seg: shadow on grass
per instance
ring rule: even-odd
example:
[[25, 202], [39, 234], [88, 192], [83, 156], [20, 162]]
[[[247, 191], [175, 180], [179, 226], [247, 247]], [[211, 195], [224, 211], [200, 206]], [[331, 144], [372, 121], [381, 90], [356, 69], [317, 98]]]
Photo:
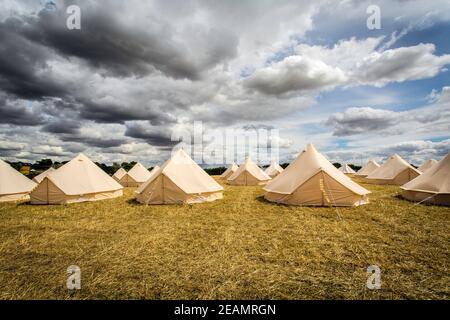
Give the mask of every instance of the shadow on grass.
[[290, 205], [282, 203], [272, 202], [265, 199], [263, 195], [256, 197], [256, 199], [257, 201], [265, 204], [270, 205], [274, 207], [291, 207], [294, 205]]
[[434, 207], [432, 206], [441, 207], [446, 207], [445, 205], [429, 203], [427, 202], [422, 202], [409, 200], [402, 197], [401, 194], [397, 194], [392, 196], [398, 200], [402, 201], [403, 203], [407, 203], [411, 205], [412, 206], [423, 206]]
[[127, 200], [126, 199], [126, 203], [132, 206], [145, 206], [145, 204], [143, 204], [137, 201], [136, 198], [132, 198]]
[[189, 204], [179, 203], [167, 204], [169, 203], [161, 204], [147, 204], [138, 202], [136, 198], [133, 198], [126, 200], [126, 203], [131, 206], [136, 207], [159, 207], [163, 206], [174, 207], [185, 207], [191, 209], [196, 205], [201, 205], [201, 203], [199, 204]]
[[[26, 201], [15, 204], [19, 207], [70, 207], [68, 206], [72, 204], [33, 204], [29, 201]], [[77, 204], [79, 203], [74, 203], [71, 205]]]

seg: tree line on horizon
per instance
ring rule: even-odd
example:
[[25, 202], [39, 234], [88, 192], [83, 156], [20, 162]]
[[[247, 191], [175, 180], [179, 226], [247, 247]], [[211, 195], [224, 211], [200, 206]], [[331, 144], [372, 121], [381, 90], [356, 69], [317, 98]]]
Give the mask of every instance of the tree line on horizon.
[[[5, 161], [8, 163], [14, 168], [18, 171], [23, 173], [31, 179], [35, 176], [47, 170], [51, 167], [56, 169], [67, 163], [69, 161], [64, 161], [60, 162], [56, 161], [46, 158], [47, 159], [42, 159], [32, 163], [23, 162], [19, 161], [15, 162]], [[119, 163], [114, 161], [112, 165], [108, 165], [104, 163], [94, 162], [105, 172], [111, 176], [118, 170], [122, 168], [127, 171], [128, 171], [138, 162], [134, 161], [129, 162], [125, 162]], [[221, 175], [228, 167], [220, 166], [221, 167], [203, 168], [209, 175]], [[353, 170], [357, 171], [362, 167], [352, 164], [348, 164]], [[336, 168], [340, 168], [342, 165], [337, 162], [332, 163]], [[279, 165], [284, 169], [290, 164], [288, 163], [283, 163]], [[24, 173], [23, 167], [28, 167], [28, 173]], [[261, 167], [264, 169], [270, 165], [265, 165]], [[150, 171], [154, 168], [149, 166], [148, 170]]]

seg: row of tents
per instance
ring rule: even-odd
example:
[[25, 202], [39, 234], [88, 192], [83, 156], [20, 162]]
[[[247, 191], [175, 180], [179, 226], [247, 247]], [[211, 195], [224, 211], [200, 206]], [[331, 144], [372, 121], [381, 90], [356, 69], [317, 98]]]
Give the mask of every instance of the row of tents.
[[[351, 176], [360, 176], [368, 183], [402, 185], [402, 196], [408, 200], [446, 205], [450, 205], [450, 153], [440, 161], [428, 161], [418, 170], [397, 155], [392, 156], [381, 166], [371, 160], [356, 173], [347, 164], [338, 169], [321, 154], [313, 145], [309, 144], [284, 171], [277, 163], [273, 163], [264, 171], [249, 158], [240, 166], [233, 164], [221, 175], [221, 179], [232, 185], [264, 185], [265, 197], [268, 201], [292, 205], [331, 206], [356, 206], [368, 203], [368, 196], [371, 192], [352, 180]], [[182, 150], [178, 151], [160, 167], [156, 166], [151, 172], [138, 163], [128, 172], [121, 168], [111, 177], [82, 153], [56, 170], [52, 168], [30, 180], [0, 159], [0, 202], [8, 201], [29, 200], [33, 204], [61, 204], [109, 199], [123, 195], [123, 187], [137, 187], [136, 200], [141, 203], [153, 204], [195, 203], [218, 200], [223, 197], [223, 187], [210, 176]]]
[[422, 174], [426, 170], [423, 166], [421, 167], [423, 171], [415, 168], [399, 156], [396, 154], [392, 156], [381, 166], [373, 160], [370, 160], [366, 165], [356, 172], [351, 167], [346, 164], [338, 169], [340, 171], [348, 176], [352, 176], [364, 178], [364, 181], [368, 183], [379, 184], [402, 185], [412, 180]]

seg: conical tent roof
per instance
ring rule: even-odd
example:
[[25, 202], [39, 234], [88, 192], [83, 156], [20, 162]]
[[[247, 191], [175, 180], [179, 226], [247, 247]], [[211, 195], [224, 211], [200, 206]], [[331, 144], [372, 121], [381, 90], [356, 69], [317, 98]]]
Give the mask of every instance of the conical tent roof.
[[418, 170], [422, 172], [426, 172], [429, 169], [435, 164], [439, 162], [434, 159], [430, 159], [426, 161], [422, 164], [423, 165], [419, 167]]
[[280, 173], [284, 171], [284, 169], [277, 163], [279, 162], [273, 161], [271, 164], [265, 171], [266, 174], [273, 178], [274, 177], [278, 175]]
[[438, 204], [450, 205], [450, 152], [446, 157], [434, 165], [421, 175], [410, 181], [402, 186], [403, 191], [402, 196], [410, 200], [417, 201], [423, 201]]
[[0, 201], [11, 201], [17, 200], [21, 199], [12, 195], [19, 195], [28, 194], [37, 184], [16, 170], [7, 163], [0, 159]]
[[66, 194], [69, 195], [88, 194], [114, 190], [118, 190], [122, 189], [122, 186], [109, 176], [99, 167], [86, 156], [83, 154], [79, 154], [79, 155], [47, 176], [47, 178]]
[[227, 180], [231, 184], [235, 183], [237, 184], [246, 185], [264, 183], [272, 178], [262, 170], [248, 157], [244, 162]]
[[365, 178], [371, 180], [377, 180], [381, 181], [382, 180], [395, 182], [396, 178], [404, 172], [409, 171], [410, 172], [409, 176], [413, 178], [405, 177], [406, 181], [409, 181], [416, 176], [422, 173], [416, 169], [403, 159], [399, 155], [395, 154], [388, 159], [384, 164], [375, 170]]
[[366, 203], [367, 199], [364, 197], [371, 192], [357, 184], [341, 172], [322, 155], [316, 149], [312, 144], [308, 144], [305, 150], [281, 173], [273, 180], [266, 185], [263, 189], [267, 192], [265, 196], [269, 201], [291, 204], [318, 205], [324, 205], [329, 204], [339, 206], [351, 206]]
[[[137, 189], [136, 193], [141, 194], [142, 197], [138, 196], [138, 201], [146, 203], [161, 203], [200, 202], [200, 197], [193, 198], [188, 195], [214, 194], [214, 200], [222, 196], [223, 187], [221, 186], [199, 166], [196, 164], [184, 150], [180, 149], [170, 159], [165, 162], [161, 168], [152, 170], [150, 178]], [[144, 197], [148, 189], [149, 197]]]
[[355, 175], [358, 176], [362, 176], [364, 177], [368, 175], [374, 171], [376, 169], [380, 167], [380, 166], [377, 162], [373, 160], [369, 160], [367, 164], [359, 170], [357, 171]]
[[53, 172], [47, 175], [31, 193], [31, 204], [53, 204], [94, 201], [113, 198], [122, 195], [123, 187], [87, 157], [83, 153], [79, 155]]
[[120, 168], [114, 173], [113, 178], [114, 178], [118, 181], [124, 177], [127, 173], [126, 169]]
[[56, 170], [52, 167], [49, 168], [49, 169], [45, 171], [33, 178], [33, 181], [37, 183], [39, 183], [49, 174], [54, 171]]
[[141, 163], [137, 163], [128, 171], [128, 175], [135, 181], [139, 183], [142, 183], [146, 181], [150, 178], [150, 173]]
[[223, 179], [225, 179], [227, 178], [236, 171], [239, 167], [233, 162], [226, 170], [227, 171], [223, 172], [221, 176], [219, 176]]
[[161, 173], [161, 167], [160, 167], [156, 165], [150, 172], [150, 174], [149, 179], [142, 184], [137, 188], [135, 192], [138, 193], [140, 193], [146, 189], [149, 184], [151, 184], [154, 179], [157, 175]]
[[356, 173], [351, 167], [346, 164], [345, 164], [339, 168], [339, 171], [343, 172], [345, 174], [352, 174]]

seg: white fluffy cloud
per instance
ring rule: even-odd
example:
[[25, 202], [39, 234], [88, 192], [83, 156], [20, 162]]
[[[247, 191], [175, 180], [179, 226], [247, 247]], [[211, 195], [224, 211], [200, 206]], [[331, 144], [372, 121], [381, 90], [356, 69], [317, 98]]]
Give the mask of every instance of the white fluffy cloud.
[[263, 93], [278, 95], [294, 91], [298, 92], [309, 91], [331, 87], [344, 82], [346, 78], [343, 72], [338, 68], [327, 65], [323, 61], [300, 56], [291, 56], [286, 58], [282, 61], [257, 71], [244, 81], [244, 85], [248, 88], [257, 90]]
[[402, 82], [433, 77], [442, 71], [446, 71], [445, 66], [450, 63], [450, 54], [438, 56], [434, 54], [436, 47], [432, 44], [419, 44], [415, 46], [384, 50], [378, 49], [384, 37], [379, 37], [360, 40], [352, 39], [340, 41], [331, 48], [323, 46], [300, 44], [295, 49], [295, 54], [269, 66], [254, 72], [243, 84], [249, 88], [254, 89], [266, 94], [278, 95], [289, 92], [298, 92], [325, 89], [339, 85], [351, 86], [362, 85], [368, 85], [380, 87], [392, 82]]
[[352, 107], [341, 113], [336, 113], [329, 117], [325, 124], [333, 128], [335, 136], [344, 136], [358, 134], [363, 134], [372, 131], [376, 131], [389, 128], [401, 121], [401, 117], [399, 113], [393, 111], [380, 109], [376, 109], [369, 107], [360, 107], [362, 108]]
[[414, 128], [414, 133], [429, 132], [442, 133], [450, 129], [450, 87], [444, 87], [440, 94], [433, 93], [438, 96], [432, 104], [418, 108], [405, 111], [395, 111], [366, 107], [355, 107], [349, 108], [342, 112], [336, 113], [330, 116], [324, 123], [327, 126], [332, 127], [334, 136], [344, 136], [361, 135], [373, 133], [386, 134], [403, 134], [409, 132]]
[[382, 86], [391, 82], [403, 82], [409, 80], [415, 80], [433, 77], [443, 70], [446, 65], [450, 63], [450, 54], [438, 56], [434, 55], [435, 47], [433, 44], [420, 44], [415, 46], [392, 49], [380, 52], [375, 52], [364, 58], [362, 62], [355, 72], [354, 76], [361, 84], [365, 84], [377, 86]]

